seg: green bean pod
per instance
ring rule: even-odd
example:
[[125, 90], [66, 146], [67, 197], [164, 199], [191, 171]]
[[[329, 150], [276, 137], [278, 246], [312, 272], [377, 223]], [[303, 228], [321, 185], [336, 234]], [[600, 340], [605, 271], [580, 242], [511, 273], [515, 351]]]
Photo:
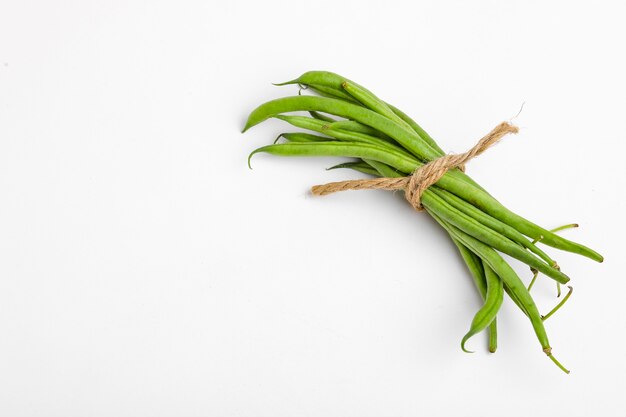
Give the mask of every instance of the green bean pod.
[[412, 128], [416, 133], [434, 149], [439, 152], [442, 157], [445, 153], [428, 133], [416, 122], [406, 114], [398, 108], [388, 103], [386, 104], [391, 108], [393, 112]]
[[[361, 102], [354, 96], [359, 96], [359, 92], [354, 92], [354, 86], [357, 86], [364, 90], [361, 99], [367, 101], [366, 97], [371, 95], [369, 102], [374, 105], [370, 108], [382, 110], [382, 114], [388, 114], [389, 109], [393, 114], [392, 119], [399, 120], [407, 125], [435, 150], [441, 156], [446, 154], [422, 127], [398, 108], [377, 98], [372, 92], [346, 78], [334, 73], [325, 71], [309, 71], [296, 79], [279, 85], [297, 84], [307, 86], [322, 96], [342, 99], [352, 102]], [[346, 90], [352, 90], [352, 94], [346, 95]], [[348, 83], [351, 87], [346, 88], [344, 83]]]
[[335, 98], [354, 103], [359, 103], [354, 98], [344, 91], [342, 90], [341, 85], [343, 79], [336, 74], [323, 71], [310, 71], [303, 74], [296, 79], [281, 83], [273, 84], [277, 86], [294, 85], [299, 85], [311, 88], [323, 96]]
[[534, 301], [521, 280], [514, 271], [495, 250], [444, 221], [433, 212], [429, 211], [429, 214], [456, 239], [460, 241], [469, 249], [482, 259], [484, 264], [487, 264], [502, 280], [508, 290], [507, 292], [512, 295], [523, 308], [530, 321], [532, 326], [544, 352], [557, 366], [568, 374], [570, 372], [560, 364], [553, 355], [546, 331], [540, 314]]
[[504, 223], [490, 216], [482, 211], [471, 205], [466, 204], [462, 199], [448, 192], [437, 187], [432, 187], [433, 192], [439, 197], [455, 208], [461, 211], [475, 220], [495, 231], [510, 239], [521, 246], [531, 251], [541, 258], [553, 268], [557, 267], [557, 263], [538, 247], [515, 229]]
[[248, 161], [249, 167], [251, 158], [256, 154], [262, 152], [276, 155], [287, 156], [338, 156], [369, 159], [385, 163], [400, 171], [404, 172], [414, 165], [414, 161], [407, 157], [403, 154], [395, 152], [388, 148], [366, 143], [358, 143], [330, 141], [320, 142], [284, 143], [264, 146], [254, 150], [249, 156]]
[[[376, 129], [395, 140], [410, 153], [423, 160], [431, 160], [437, 158], [437, 153], [414, 132], [406, 129], [402, 126], [368, 109], [341, 100], [322, 97], [302, 96], [295, 96], [270, 101], [261, 105], [251, 113], [245, 126], [244, 131], [268, 118], [287, 112], [298, 111], [319, 111], [354, 120]], [[450, 170], [436, 184], [453, 193], [498, 219], [508, 224], [527, 236], [534, 238], [542, 237], [542, 243], [564, 250], [579, 254], [600, 262], [604, 259], [601, 255], [589, 248], [561, 237], [529, 221], [507, 209], [480, 187], [473, 186], [466, 175], [458, 170]], [[415, 168], [419, 167], [422, 163], [418, 163]]]
[[484, 226], [447, 203], [437, 195], [433, 190], [427, 189], [422, 195], [422, 204], [431, 210], [436, 212], [439, 217], [484, 243], [523, 262], [532, 267], [537, 269], [558, 282], [566, 284], [570, 278], [558, 269], [549, 265], [510, 240], [496, 232]]
[[362, 124], [358, 122], [350, 120], [344, 120], [342, 121], [336, 121], [328, 124], [326, 128], [333, 130], [339, 130], [360, 133], [385, 139], [389, 140], [390, 138], [376, 130], [368, 126]]
[[[459, 251], [469, 270], [475, 284], [475, 285], [484, 301], [487, 295], [487, 284], [485, 274], [485, 269], [480, 258], [478, 257], [459, 241], [451, 236], [452, 239]], [[497, 319], [495, 316], [488, 326], [488, 348], [491, 353], [495, 353], [497, 349]]]
[[395, 113], [393, 111], [385, 102], [380, 99], [367, 89], [349, 80], [344, 80], [341, 84], [342, 89], [344, 90], [359, 102], [363, 104], [363, 105], [379, 114], [399, 123], [409, 129], [412, 129], [411, 126]]
[[476, 334], [488, 327], [496, 317], [501, 305], [502, 305], [504, 292], [503, 286], [503, 282], [488, 265], [483, 264], [487, 287], [484, 304], [476, 314], [473, 319], [469, 330], [462, 339], [461, 343], [461, 347], [464, 352], [470, 352], [465, 347], [467, 340]]
[[393, 143], [379, 137], [372, 136], [362, 132], [343, 130], [334, 123], [330, 124], [314, 118], [299, 116], [276, 115], [275, 118], [282, 120], [294, 126], [318, 132], [342, 141], [370, 143], [376, 145], [389, 148], [405, 154], [416, 161], [414, 157], [409, 154], [402, 148]]

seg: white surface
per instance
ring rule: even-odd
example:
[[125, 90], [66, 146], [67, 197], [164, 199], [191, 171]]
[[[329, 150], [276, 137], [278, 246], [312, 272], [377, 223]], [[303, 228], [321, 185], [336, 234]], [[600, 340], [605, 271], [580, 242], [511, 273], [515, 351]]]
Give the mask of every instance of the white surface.
[[[626, 406], [623, 393], [626, 278], [623, 249], [625, 164], [624, 6], [622, 2], [499, 2], [493, 1], [371, 2], [205, 1], [6, 1], [0, 7], [0, 416], [408, 416], [562, 416], [615, 415]], [[500, 315], [500, 349], [494, 356], [486, 353], [482, 334], [469, 342], [476, 354], [462, 354], [458, 344], [480, 302], [448, 237], [424, 214], [415, 214], [396, 194], [360, 191], [318, 199], [306, 195], [311, 184], [357, 176], [349, 171], [324, 172], [334, 159], [290, 159], [258, 155], [248, 171], [246, 155], [287, 128], [275, 120], [240, 135], [247, 113], [263, 101], [297, 92], [295, 88], [270, 86], [311, 69], [333, 70], [364, 84], [417, 119], [449, 151], [463, 151], [496, 124], [511, 117], [526, 103], [516, 122], [523, 129], [471, 164], [468, 172], [509, 207], [549, 228], [576, 220], [583, 227], [563, 233], [604, 253], [604, 265], [552, 250], [575, 287], [573, 299], [547, 325], [556, 356], [573, 370], [566, 377], [543, 355], [524, 316], [507, 300]], [[552, 283], [543, 277], [533, 292], [543, 312], [556, 303]], [[530, 278], [526, 268], [517, 265], [525, 280]]]

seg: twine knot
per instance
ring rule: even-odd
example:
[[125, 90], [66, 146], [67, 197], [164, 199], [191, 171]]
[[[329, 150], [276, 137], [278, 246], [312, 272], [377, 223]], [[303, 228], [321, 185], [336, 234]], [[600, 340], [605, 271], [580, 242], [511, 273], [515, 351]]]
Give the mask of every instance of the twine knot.
[[467, 152], [459, 154], [448, 154], [427, 163], [417, 169], [409, 176], [397, 178], [382, 178], [359, 180], [352, 180], [336, 182], [313, 186], [311, 190], [314, 195], [325, 195], [341, 191], [369, 189], [404, 190], [406, 199], [418, 211], [422, 211], [421, 196], [426, 189], [438, 181], [451, 169], [458, 168], [464, 171], [465, 164], [472, 159], [481, 154], [500, 140], [504, 136], [511, 133], [515, 134], [519, 131], [517, 127], [507, 122], [502, 122], [481, 139]]

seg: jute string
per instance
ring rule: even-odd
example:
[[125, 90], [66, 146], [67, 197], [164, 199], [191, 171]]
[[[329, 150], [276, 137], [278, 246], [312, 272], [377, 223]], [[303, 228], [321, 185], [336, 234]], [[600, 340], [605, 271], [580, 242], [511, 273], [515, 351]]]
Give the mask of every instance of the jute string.
[[515, 126], [507, 122], [502, 122], [481, 139], [467, 152], [459, 154], [448, 154], [429, 162], [416, 170], [409, 176], [397, 178], [382, 178], [334, 182], [313, 186], [311, 190], [314, 195], [325, 195], [341, 191], [371, 189], [396, 190], [404, 190], [406, 199], [418, 211], [422, 211], [421, 196], [426, 189], [437, 182], [450, 169], [458, 168], [464, 171], [465, 166], [467, 162], [481, 154], [500, 140], [505, 135], [518, 133], [519, 129]]

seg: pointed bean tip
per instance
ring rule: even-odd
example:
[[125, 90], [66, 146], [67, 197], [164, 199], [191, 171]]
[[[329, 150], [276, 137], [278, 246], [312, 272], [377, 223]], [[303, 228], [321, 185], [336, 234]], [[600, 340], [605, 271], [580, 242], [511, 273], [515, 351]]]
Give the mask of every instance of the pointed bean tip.
[[245, 133], [248, 130], [253, 126], [254, 126], [254, 122], [253, 124], [250, 119], [248, 119], [244, 127], [241, 132], [241, 133]]
[[256, 153], [263, 152], [265, 147], [261, 147], [254, 150], [249, 154], [247, 162], [248, 166], [249, 169], [252, 170], [251, 161], [252, 158]]
[[474, 351], [470, 351], [465, 348], [465, 344], [467, 341], [472, 335], [471, 333], [467, 333], [463, 338], [461, 342], [461, 349], [466, 353], [475, 353]]
[[282, 86], [296, 84], [298, 83], [298, 79], [288, 81], [279, 83], [272, 83], [272, 85], [277, 86]]

